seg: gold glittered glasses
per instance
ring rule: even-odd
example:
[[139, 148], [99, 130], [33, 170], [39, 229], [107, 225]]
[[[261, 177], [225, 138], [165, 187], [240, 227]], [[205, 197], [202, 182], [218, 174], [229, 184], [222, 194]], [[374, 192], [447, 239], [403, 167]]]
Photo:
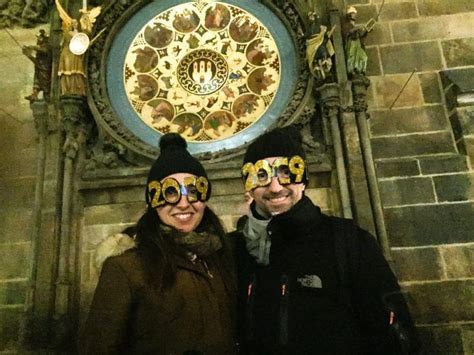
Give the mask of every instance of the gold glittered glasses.
[[250, 191], [258, 187], [262, 187], [270, 185], [273, 177], [276, 177], [281, 185], [287, 185], [287, 184], [307, 182], [305, 170], [305, 161], [299, 156], [297, 155], [290, 158], [286, 157], [278, 158], [271, 164], [267, 161], [263, 159], [259, 160], [254, 163], [248, 162], [242, 168], [242, 175], [245, 182], [245, 190]]
[[147, 203], [153, 208], [160, 207], [167, 203], [170, 204], [178, 204], [184, 195], [188, 199], [189, 203], [193, 203], [199, 201], [203, 202], [208, 200], [210, 196], [209, 185], [207, 178], [202, 176], [198, 177], [191, 176], [183, 178], [183, 183], [178, 182], [175, 178], [166, 178], [160, 182], [155, 180], [149, 182], [147, 188]]

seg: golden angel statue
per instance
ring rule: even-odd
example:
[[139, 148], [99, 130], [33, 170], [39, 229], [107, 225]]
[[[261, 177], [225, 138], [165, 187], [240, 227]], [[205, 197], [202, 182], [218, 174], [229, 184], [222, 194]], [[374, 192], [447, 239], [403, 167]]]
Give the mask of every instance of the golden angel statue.
[[324, 80], [330, 72], [332, 67], [332, 57], [335, 53], [331, 38], [334, 28], [328, 31], [327, 27], [321, 24], [318, 20], [315, 12], [309, 12], [308, 16], [311, 24], [308, 36], [306, 42], [306, 57], [311, 74], [318, 80]]
[[61, 95], [73, 95], [86, 96], [86, 80], [84, 58], [84, 54], [90, 43], [89, 37], [92, 32], [92, 29], [97, 17], [101, 11], [100, 5], [89, 10], [85, 8], [80, 10], [81, 14], [79, 21], [70, 17], [60, 3], [59, 0], [55, 0], [56, 5], [59, 15], [62, 20], [63, 41], [61, 51], [58, 72], [60, 79], [60, 91]]

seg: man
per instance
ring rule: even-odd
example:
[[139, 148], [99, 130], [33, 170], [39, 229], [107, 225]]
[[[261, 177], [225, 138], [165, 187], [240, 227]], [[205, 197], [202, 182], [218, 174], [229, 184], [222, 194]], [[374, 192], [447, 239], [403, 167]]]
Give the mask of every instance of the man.
[[308, 183], [300, 132], [294, 127], [276, 129], [261, 136], [249, 146], [245, 155], [242, 171], [246, 190], [252, 196], [251, 212], [241, 231], [236, 231], [232, 235], [236, 240], [236, 257], [238, 268], [240, 315], [239, 325], [241, 353], [260, 354], [400, 354], [417, 351], [418, 345], [413, 324], [395, 277], [384, 259], [374, 238], [365, 231], [355, 226], [352, 221], [326, 216], [303, 194]]

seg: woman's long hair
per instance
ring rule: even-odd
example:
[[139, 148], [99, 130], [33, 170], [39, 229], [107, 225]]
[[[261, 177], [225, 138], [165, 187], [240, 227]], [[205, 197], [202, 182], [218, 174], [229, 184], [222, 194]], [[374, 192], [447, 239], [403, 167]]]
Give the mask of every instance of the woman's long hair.
[[[161, 231], [160, 226], [162, 222], [159, 218], [155, 209], [148, 208], [144, 215], [140, 219], [137, 224], [137, 234], [136, 239], [138, 244], [137, 249], [144, 259], [144, 266], [149, 278], [149, 282], [157, 289], [165, 289], [171, 287], [175, 283], [177, 268], [174, 256], [177, 251], [177, 246], [165, 237]], [[202, 221], [196, 229], [197, 232], [211, 232], [219, 236], [225, 249], [224, 237], [225, 233], [223, 228], [218, 218], [210, 208], [206, 205]]]

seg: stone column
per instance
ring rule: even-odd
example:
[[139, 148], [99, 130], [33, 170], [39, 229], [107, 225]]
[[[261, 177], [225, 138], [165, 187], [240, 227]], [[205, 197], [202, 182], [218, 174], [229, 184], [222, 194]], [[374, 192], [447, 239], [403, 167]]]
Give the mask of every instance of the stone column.
[[36, 168], [36, 179], [32, 218], [32, 227], [30, 241], [30, 272], [29, 283], [25, 303], [25, 307], [23, 316], [21, 320], [19, 335], [19, 342], [22, 347], [27, 349], [33, 347], [36, 339], [38, 335], [36, 329], [41, 326], [35, 319], [35, 296], [37, 284], [37, 268], [39, 256], [38, 247], [40, 243], [44, 193], [45, 173], [45, 169], [47, 154], [47, 142], [50, 129], [48, 124], [49, 120], [48, 107], [47, 101], [42, 100], [37, 101], [32, 101], [30, 105], [33, 115], [35, 127], [38, 134], [37, 163]]
[[334, 151], [340, 195], [340, 200], [342, 208], [342, 214], [344, 218], [352, 218], [352, 214], [347, 176], [340, 130], [339, 125], [339, 115], [340, 111], [339, 90], [337, 84], [333, 83], [331, 84], [325, 84], [317, 89], [323, 113], [323, 120], [327, 122], [330, 128], [332, 144]]
[[73, 279], [70, 266], [73, 262], [71, 253], [74, 243], [71, 239], [71, 232], [73, 219], [72, 214], [74, 203], [74, 178], [76, 171], [78, 154], [83, 147], [86, 140], [87, 132], [87, 125], [85, 119], [85, 98], [77, 97], [61, 97], [60, 101], [60, 105], [62, 117], [62, 125], [65, 137], [64, 144], [62, 148], [64, 160], [62, 190], [59, 240], [55, 240], [55, 261], [56, 274], [54, 309], [53, 321], [54, 327], [53, 331], [55, 336], [54, 342], [56, 347], [62, 348], [66, 344], [71, 342], [70, 338], [74, 320], [71, 316]]
[[340, 12], [336, 9], [330, 10], [330, 18], [331, 26], [335, 26], [335, 30], [333, 34], [333, 41], [335, 49], [336, 63], [336, 75], [339, 89], [340, 105], [339, 125], [341, 130], [341, 134], [347, 173], [347, 178], [350, 194], [353, 217], [358, 225], [375, 235], [375, 224], [367, 184], [367, 179], [360, 142], [360, 138], [354, 111], [351, 87], [351, 83], [348, 79], [346, 69], [343, 40], [341, 30]]
[[360, 76], [352, 80], [353, 105], [360, 137], [360, 141], [367, 178], [369, 192], [375, 223], [378, 240], [387, 261], [391, 263], [392, 261], [386, 228], [384, 215], [373, 158], [370, 137], [367, 122], [368, 117], [367, 110], [367, 89], [370, 84], [369, 79], [364, 76]]

